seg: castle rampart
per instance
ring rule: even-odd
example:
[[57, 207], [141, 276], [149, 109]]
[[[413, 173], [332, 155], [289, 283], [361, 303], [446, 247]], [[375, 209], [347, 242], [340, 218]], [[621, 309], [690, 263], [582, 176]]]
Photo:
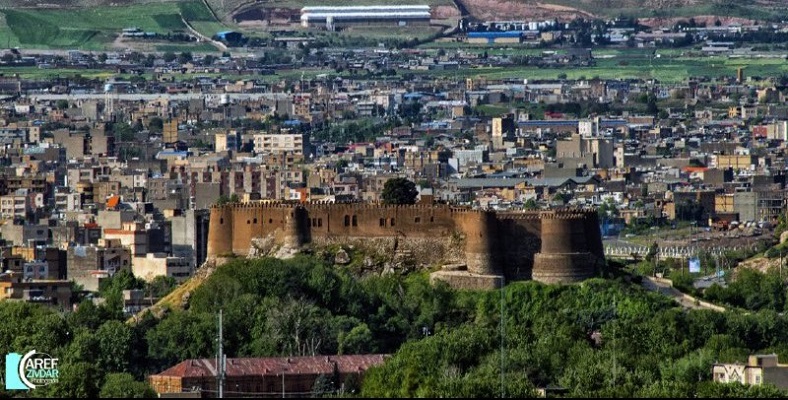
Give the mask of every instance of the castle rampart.
[[461, 241], [464, 251], [464, 261], [470, 274], [500, 276], [507, 280], [533, 279], [548, 282], [575, 282], [595, 275], [604, 258], [596, 211], [585, 210], [508, 212], [504, 213], [438, 205], [432, 206], [425, 205], [329, 204], [258, 203], [234, 203], [212, 207], [208, 243], [208, 257], [221, 257], [232, 253], [243, 256], [251, 254], [253, 239], [267, 238], [280, 245], [296, 249], [305, 244], [317, 241], [322, 243], [371, 238], [398, 238], [402, 240], [433, 240], [437, 238], [456, 238]]

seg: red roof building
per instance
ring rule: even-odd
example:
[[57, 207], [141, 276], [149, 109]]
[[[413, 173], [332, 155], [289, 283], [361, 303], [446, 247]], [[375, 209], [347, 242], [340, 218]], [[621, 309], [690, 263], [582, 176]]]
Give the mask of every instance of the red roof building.
[[[311, 356], [299, 357], [257, 358], [235, 358], [226, 360], [224, 394], [229, 397], [313, 397], [311, 392], [318, 377], [324, 375], [334, 382], [337, 389], [353, 375], [360, 384], [364, 372], [370, 367], [382, 364], [388, 355], [372, 354], [366, 355]], [[203, 397], [218, 397], [216, 359], [191, 359], [182, 362], [158, 374], [149, 376], [148, 382], [159, 395], [169, 393], [200, 392]]]

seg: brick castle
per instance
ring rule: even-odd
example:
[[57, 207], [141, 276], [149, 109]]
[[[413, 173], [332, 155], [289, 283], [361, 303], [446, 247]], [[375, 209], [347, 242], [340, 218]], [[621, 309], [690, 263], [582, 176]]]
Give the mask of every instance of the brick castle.
[[497, 212], [438, 205], [323, 204], [260, 203], [236, 203], [214, 206], [211, 210], [208, 243], [208, 257], [214, 259], [228, 256], [253, 254], [255, 239], [266, 239], [282, 246], [298, 249], [309, 243], [324, 243], [328, 241], [393, 239], [397, 242], [420, 241], [430, 247], [450, 237], [459, 243], [459, 262], [466, 266], [468, 276], [495, 277], [511, 280], [535, 280], [547, 283], [568, 283], [577, 282], [596, 275], [605, 261], [596, 210], [566, 210], [511, 212]]

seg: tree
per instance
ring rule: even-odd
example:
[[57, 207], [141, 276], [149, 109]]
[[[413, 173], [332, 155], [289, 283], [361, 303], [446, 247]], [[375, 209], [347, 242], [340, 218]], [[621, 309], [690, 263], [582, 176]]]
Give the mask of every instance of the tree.
[[9, 52], [4, 54], [3, 55], [0, 59], [2, 61], [5, 63], [11, 63], [16, 59], [15, 55]]
[[97, 58], [99, 62], [103, 64], [104, 63], [107, 61], [108, 57], [106, 53], [100, 53]]
[[217, 199], [216, 205], [223, 205], [231, 203], [236, 203], [240, 201], [238, 195], [234, 193], [230, 196], [222, 195]]
[[56, 384], [48, 385], [41, 389], [36, 389], [36, 395], [43, 397], [70, 398], [94, 398], [98, 397], [101, 380], [101, 373], [94, 364], [85, 362], [59, 364], [59, 379]]
[[152, 398], [156, 397], [155, 391], [146, 383], [136, 381], [132, 375], [128, 373], [111, 373], [106, 376], [104, 385], [102, 385], [100, 393], [100, 398]]
[[161, 133], [163, 129], [163, 120], [159, 117], [153, 117], [149, 120], [148, 127], [149, 131], [153, 133]]
[[650, 262], [655, 259], [658, 255], [659, 250], [659, 246], [657, 242], [653, 242], [648, 251], [645, 257], [646, 261]]
[[69, 107], [69, 103], [68, 100], [62, 99], [61, 99], [57, 101], [56, 104], [57, 109], [62, 110], [64, 110], [68, 108]]
[[118, 321], [107, 321], [96, 331], [95, 336], [98, 346], [98, 359], [97, 365], [102, 371], [113, 372], [127, 372], [130, 366], [130, 360], [133, 352], [132, 345], [132, 332], [130, 327], [125, 323]]
[[216, 57], [210, 54], [206, 55], [205, 55], [203, 59], [203, 63], [205, 66], [209, 66], [213, 64], [216, 59]]
[[418, 196], [418, 192], [415, 183], [405, 178], [393, 178], [386, 181], [381, 196], [384, 204], [394, 204], [398, 205], [409, 204], [415, 204]]
[[173, 62], [177, 57], [175, 53], [171, 52], [165, 52], [162, 57], [163, 60], [168, 63]]
[[532, 198], [529, 198], [524, 204], [524, 208], [527, 210], [535, 210], [539, 209], [539, 206], [536, 200]]
[[315, 381], [312, 388], [312, 395], [315, 397], [321, 397], [333, 394], [335, 390], [334, 383], [331, 376], [324, 374], [320, 374]]
[[191, 52], [182, 52], [178, 57], [178, 62], [182, 64], [184, 64], [192, 61], [193, 57]]

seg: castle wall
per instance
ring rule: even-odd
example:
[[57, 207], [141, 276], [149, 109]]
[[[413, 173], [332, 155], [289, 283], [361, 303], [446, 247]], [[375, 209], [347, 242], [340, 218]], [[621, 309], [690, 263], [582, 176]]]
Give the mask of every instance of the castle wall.
[[426, 206], [409, 206], [350, 204], [341, 204], [337, 205], [308, 205], [309, 218], [308, 223], [312, 236], [383, 237], [396, 235], [403, 236], [428, 237], [438, 235], [447, 235], [455, 230], [455, 224], [449, 209]]
[[[596, 212], [582, 211], [566, 211], [502, 213], [444, 206], [407, 206], [356, 204], [258, 204], [249, 203], [220, 206], [212, 208], [208, 248], [209, 258], [233, 252], [237, 255], [248, 255], [253, 238], [269, 238], [278, 244], [295, 249], [306, 243], [334, 243], [345, 240], [368, 240], [374, 238], [391, 238], [391, 252], [409, 240], [416, 240], [416, 248], [425, 248], [425, 243], [432, 243], [437, 253], [452, 247], [452, 256], [435, 255], [428, 260], [446, 259], [467, 264], [468, 273], [486, 275], [502, 275], [508, 280], [534, 279], [549, 282], [565, 282], [581, 280], [594, 275], [600, 260], [604, 259]], [[464, 259], [458, 260], [456, 248], [462, 248]], [[459, 247], [450, 244], [457, 241]]]

